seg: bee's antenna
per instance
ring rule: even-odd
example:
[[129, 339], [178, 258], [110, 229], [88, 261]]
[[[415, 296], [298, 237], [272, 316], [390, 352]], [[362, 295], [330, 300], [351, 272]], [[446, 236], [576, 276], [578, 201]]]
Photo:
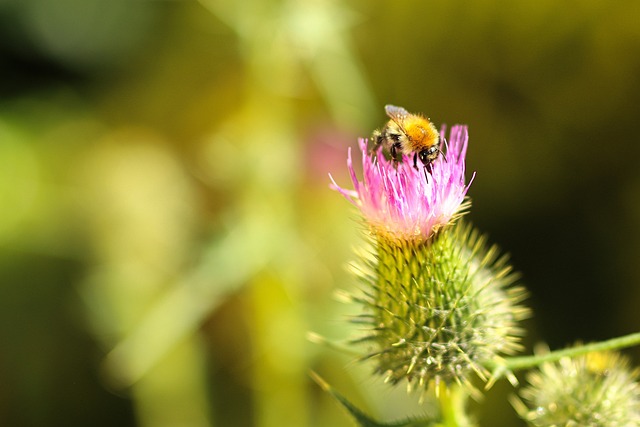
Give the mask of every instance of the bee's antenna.
[[438, 150], [442, 156], [445, 162], [448, 163], [448, 161], [446, 155], [442, 150], [438, 149]]
[[423, 169], [425, 177], [427, 183], [429, 182], [427, 172], [427, 168], [426, 165]]
[[[445, 154], [438, 146], [438, 150], [443, 157], [445, 162], [448, 162]], [[446, 137], [443, 137], [443, 141], [446, 149], [448, 153], [448, 145]]]

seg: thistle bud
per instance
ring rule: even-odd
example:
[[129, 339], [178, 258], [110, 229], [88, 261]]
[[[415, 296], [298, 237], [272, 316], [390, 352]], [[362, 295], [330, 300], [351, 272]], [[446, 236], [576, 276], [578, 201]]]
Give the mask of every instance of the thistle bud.
[[520, 391], [520, 395], [528, 405], [515, 399], [514, 404], [520, 416], [532, 426], [596, 426], [623, 427], [640, 425], [640, 387], [638, 383], [638, 370], [630, 368], [628, 360], [617, 353], [607, 352], [596, 352], [573, 358], [564, 358], [556, 363], [544, 363], [539, 370], [530, 372], [527, 378], [529, 385]]

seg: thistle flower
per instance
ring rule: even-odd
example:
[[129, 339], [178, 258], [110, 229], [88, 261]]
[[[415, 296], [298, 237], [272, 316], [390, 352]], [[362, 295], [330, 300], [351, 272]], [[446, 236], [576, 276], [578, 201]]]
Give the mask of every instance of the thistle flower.
[[637, 369], [631, 369], [627, 359], [617, 353], [607, 352], [597, 352], [574, 358], [564, 358], [556, 363], [547, 363], [541, 366], [540, 370], [530, 372], [527, 379], [530, 384], [520, 391], [520, 395], [531, 406], [527, 408], [522, 401], [514, 400], [513, 403], [521, 417], [532, 426], [596, 426], [623, 427], [640, 425], [640, 386], [637, 381], [639, 373]]
[[359, 209], [375, 234], [391, 239], [424, 241], [436, 233], [438, 229], [450, 222], [456, 214], [468, 206], [462, 203], [469, 187], [465, 183], [465, 161], [468, 139], [467, 126], [454, 126], [451, 132], [446, 159], [441, 156], [434, 162], [431, 177], [427, 178], [421, 169], [414, 168], [410, 159], [406, 155], [400, 163], [388, 160], [382, 155], [382, 146], [371, 157], [367, 153], [367, 141], [362, 139], [358, 142], [362, 153], [363, 181], [358, 180], [354, 169], [350, 149], [348, 156], [348, 167], [354, 187], [354, 192], [340, 187], [332, 180], [332, 188], [338, 191]]
[[409, 390], [416, 385], [424, 391], [433, 383], [461, 383], [474, 392], [469, 375], [472, 371], [485, 380], [488, 373], [483, 364], [503, 354], [510, 354], [519, 349], [518, 339], [522, 332], [516, 323], [529, 312], [519, 304], [525, 294], [522, 288], [512, 286], [516, 278], [504, 257], [499, 257], [496, 247], [487, 248], [484, 237], [458, 219], [467, 204], [463, 201], [470, 185], [465, 183], [465, 159], [468, 137], [466, 126], [453, 126], [445, 159], [441, 156], [433, 165], [433, 172], [427, 181], [422, 171], [414, 169], [409, 158], [398, 164], [384, 158], [381, 151], [368, 155], [365, 141], [360, 141], [363, 158], [363, 181], [358, 181], [349, 152], [348, 165], [355, 190], [342, 189], [334, 181], [332, 186], [358, 208], [368, 226], [370, 249], [361, 252], [352, 269], [365, 286], [361, 295], [349, 297], [364, 306], [365, 312], [353, 320], [368, 326], [365, 335], [356, 341], [370, 344], [369, 353], [362, 359], [373, 359], [376, 364], [375, 371], [393, 384], [406, 380]]

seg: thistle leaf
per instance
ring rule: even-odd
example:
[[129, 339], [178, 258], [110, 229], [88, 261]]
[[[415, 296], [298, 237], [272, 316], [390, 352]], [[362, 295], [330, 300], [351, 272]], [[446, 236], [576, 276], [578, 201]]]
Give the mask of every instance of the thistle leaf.
[[441, 427], [442, 423], [436, 421], [428, 418], [421, 419], [415, 418], [409, 418], [405, 420], [390, 422], [380, 422], [375, 420], [357, 407], [332, 387], [315, 372], [310, 373], [312, 378], [320, 387], [331, 395], [342, 407], [346, 409], [360, 427]]

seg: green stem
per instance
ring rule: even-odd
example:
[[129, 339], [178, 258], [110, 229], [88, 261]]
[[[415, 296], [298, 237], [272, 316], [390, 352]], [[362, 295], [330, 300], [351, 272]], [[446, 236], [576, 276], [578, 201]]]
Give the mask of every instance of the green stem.
[[461, 387], [452, 385], [448, 387], [441, 384], [438, 401], [440, 406], [442, 421], [441, 425], [444, 427], [467, 427], [471, 425], [466, 415], [466, 403], [469, 395]]
[[510, 372], [535, 367], [547, 362], [554, 362], [566, 357], [573, 357], [596, 351], [605, 351], [616, 350], [640, 344], [640, 333], [634, 333], [628, 335], [599, 342], [586, 344], [554, 351], [546, 354], [538, 355], [514, 357], [506, 358], [500, 361], [488, 363], [488, 367], [494, 371], [494, 377], [498, 373], [504, 374], [506, 372]]

